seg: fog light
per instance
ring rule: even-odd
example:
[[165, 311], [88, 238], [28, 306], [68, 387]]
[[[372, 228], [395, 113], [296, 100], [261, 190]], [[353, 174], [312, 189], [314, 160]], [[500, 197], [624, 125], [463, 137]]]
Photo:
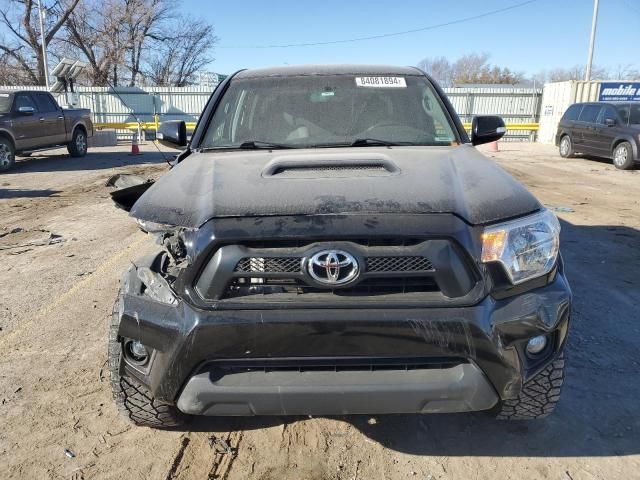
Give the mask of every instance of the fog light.
[[544, 336], [537, 336], [532, 338], [528, 341], [526, 349], [527, 353], [534, 355], [541, 353], [545, 348], [547, 344], [547, 338]]
[[134, 362], [143, 364], [147, 361], [149, 354], [147, 349], [141, 342], [136, 340], [127, 342], [126, 346], [128, 355]]

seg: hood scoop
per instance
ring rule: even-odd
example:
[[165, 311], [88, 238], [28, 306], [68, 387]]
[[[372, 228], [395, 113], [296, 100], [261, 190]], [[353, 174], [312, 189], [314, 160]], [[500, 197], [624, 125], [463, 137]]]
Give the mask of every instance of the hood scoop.
[[400, 169], [389, 159], [383, 157], [377, 158], [366, 157], [358, 158], [351, 157], [347, 158], [331, 155], [326, 157], [310, 158], [275, 158], [265, 166], [261, 176], [265, 178], [303, 178], [307, 179], [320, 178], [379, 177], [394, 175], [400, 173]]

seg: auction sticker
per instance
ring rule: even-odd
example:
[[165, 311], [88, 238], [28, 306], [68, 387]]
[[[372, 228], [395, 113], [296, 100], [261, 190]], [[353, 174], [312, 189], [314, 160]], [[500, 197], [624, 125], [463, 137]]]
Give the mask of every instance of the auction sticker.
[[359, 87], [386, 88], [407, 88], [406, 82], [404, 77], [373, 76], [375, 77], [355, 77], [356, 85]]

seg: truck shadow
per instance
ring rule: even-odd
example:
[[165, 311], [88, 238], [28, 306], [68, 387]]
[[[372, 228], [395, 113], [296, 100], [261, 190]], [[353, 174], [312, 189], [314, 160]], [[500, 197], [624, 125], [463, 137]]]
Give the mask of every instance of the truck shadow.
[[0, 188], [0, 199], [28, 198], [45, 197], [49, 197], [54, 196], [62, 192], [60, 190], [44, 189], [8, 189]]
[[[640, 394], [638, 345], [640, 341], [640, 288], [640, 230], [621, 226], [581, 226], [562, 221], [563, 254], [567, 273], [574, 295], [572, 330], [568, 342], [566, 380], [561, 400], [554, 414], [543, 420], [527, 422], [498, 422], [488, 413], [425, 415], [378, 415], [331, 417], [351, 424], [365, 436], [389, 449], [414, 455], [461, 456], [567, 457], [636, 455], [640, 453]], [[254, 418], [197, 418], [190, 428], [198, 431], [221, 432], [232, 430], [250, 430], [299, 421], [296, 417], [258, 417]], [[353, 432], [354, 442], [358, 443], [357, 432]]]
[[31, 157], [25, 158], [18, 158], [14, 167], [8, 172], [9, 174], [24, 173], [68, 171], [86, 171], [108, 169], [116, 167], [157, 164], [174, 159], [175, 153], [158, 151], [152, 144], [143, 145], [143, 155], [130, 156], [126, 151], [104, 151], [98, 148], [90, 150], [85, 157], [75, 158], [69, 156], [65, 151], [59, 150], [33, 153]]

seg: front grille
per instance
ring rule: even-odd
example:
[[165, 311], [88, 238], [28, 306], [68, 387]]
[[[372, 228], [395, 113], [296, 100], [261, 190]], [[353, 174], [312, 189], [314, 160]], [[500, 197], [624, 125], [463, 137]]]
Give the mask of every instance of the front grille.
[[[235, 308], [243, 301], [260, 302], [261, 298], [271, 305], [282, 302], [291, 306], [303, 306], [309, 302], [322, 306], [363, 304], [369, 296], [371, 301], [406, 302], [436, 302], [446, 298], [458, 298], [468, 294], [477, 283], [452, 242], [446, 239], [430, 239], [374, 237], [330, 240], [296, 238], [252, 241], [239, 244], [232, 243], [219, 245], [214, 255], [200, 275], [194, 287], [204, 301], [228, 301], [229, 308]], [[359, 262], [359, 271], [350, 284], [334, 286], [315, 270], [312, 276], [307, 270], [307, 261], [320, 252], [333, 249], [349, 253]], [[326, 272], [328, 280], [331, 272]]]
[[433, 266], [427, 258], [419, 256], [410, 256], [406, 257], [400, 256], [391, 256], [385, 257], [380, 256], [376, 257], [370, 257], [366, 259], [367, 266], [367, 270], [371, 272], [404, 272], [427, 271], [433, 271]]
[[246, 257], [239, 261], [236, 266], [234, 271], [246, 273], [254, 272], [265, 273], [297, 273], [301, 271], [301, 266], [302, 258], [298, 257]]
[[234, 279], [227, 288], [226, 298], [234, 298], [255, 295], [306, 295], [310, 294], [339, 297], [370, 296], [431, 292], [439, 291], [438, 286], [432, 277], [396, 277], [368, 278], [351, 287], [335, 289], [330, 289], [312, 286], [299, 279], [283, 278], [248, 278], [243, 277]]
[[[377, 256], [366, 258], [366, 267], [367, 271], [376, 273], [397, 272], [426, 272], [433, 271], [433, 265], [426, 257], [418, 256]], [[246, 273], [300, 273], [302, 270], [302, 257], [245, 257], [238, 262], [234, 270], [235, 272]]]

